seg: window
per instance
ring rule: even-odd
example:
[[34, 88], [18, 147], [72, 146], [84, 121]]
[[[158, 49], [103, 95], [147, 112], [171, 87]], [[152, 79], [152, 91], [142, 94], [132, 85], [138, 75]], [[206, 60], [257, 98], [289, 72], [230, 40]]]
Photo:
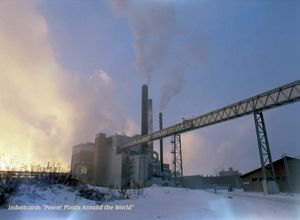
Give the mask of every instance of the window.
[[80, 174], [87, 174], [87, 166], [85, 165], [83, 165], [80, 170]]

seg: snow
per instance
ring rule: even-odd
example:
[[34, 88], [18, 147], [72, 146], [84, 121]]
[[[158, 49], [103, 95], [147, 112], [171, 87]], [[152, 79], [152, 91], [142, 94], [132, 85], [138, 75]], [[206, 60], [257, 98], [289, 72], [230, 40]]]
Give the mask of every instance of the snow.
[[19, 188], [18, 192], [10, 198], [9, 205], [16, 205], [20, 204], [25, 205], [62, 205], [66, 204], [75, 205], [94, 205], [96, 201], [89, 200], [78, 196], [74, 189], [67, 187], [63, 185], [55, 185], [43, 186], [37, 187], [36, 185], [22, 184]]
[[[211, 219], [240, 219], [244, 220], [267, 219], [300, 219], [300, 195], [293, 195], [281, 194], [271, 195], [264, 195], [261, 193], [246, 193], [241, 191], [229, 192], [221, 191], [216, 194], [212, 192], [201, 190], [193, 190], [181, 188], [165, 187], [155, 185], [145, 189], [143, 195], [135, 196], [131, 199], [110, 201], [102, 204], [112, 210], [78, 211], [12, 211], [4, 209], [0, 210], [0, 219], [36, 219], [40, 220], [59, 219], [78, 220], [93, 219], [110, 220], [114, 219], [135, 220], [145, 219], [150, 220], [180, 220], [184, 219], [191, 220], [202, 219], [206, 220]], [[47, 187], [37, 187], [33, 185], [22, 185], [20, 191], [10, 198], [10, 204], [29, 205], [75, 205], [82, 206], [87, 205], [99, 207], [100, 203], [77, 196], [77, 192], [68, 187], [55, 185]], [[105, 188], [88, 186], [104, 193], [108, 194], [112, 191]], [[123, 210], [115, 210], [117, 205], [122, 205]]]
[[[281, 192], [276, 194], [267, 194], [259, 192], [243, 192], [242, 190], [238, 189], [233, 192], [229, 192], [226, 190], [218, 190], [217, 192], [220, 194], [232, 196], [242, 197], [258, 199], [263, 200], [274, 201], [287, 203], [298, 204], [300, 205], [300, 193], [285, 193]], [[214, 192], [214, 191], [212, 188], [211, 190], [207, 190], [207, 191]]]

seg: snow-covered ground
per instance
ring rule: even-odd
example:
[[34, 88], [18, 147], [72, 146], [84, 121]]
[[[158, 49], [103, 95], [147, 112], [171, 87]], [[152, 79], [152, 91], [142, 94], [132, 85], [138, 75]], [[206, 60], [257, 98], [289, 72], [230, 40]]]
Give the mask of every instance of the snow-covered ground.
[[[135, 196], [131, 199], [110, 201], [103, 204], [77, 196], [75, 191], [70, 188], [62, 186], [40, 187], [36, 187], [33, 185], [22, 185], [19, 192], [10, 198], [10, 205], [27, 205], [27, 207], [34, 205], [38, 205], [42, 207], [42, 211], [16, 211], [0, 209], [0, 219], [18, 219], [25, 220], [29, 219], [48, 220], [57, 219], [80, 220], [90, 219], [111, 220], [117, 219], [120, 220], [140, 220], [144, 219], [151, 220], [158, 220], [213, 219], [245, 219], [249, 220], [258, 219], [300, 219], [300, 199], [299, 195], [293, 196], [284, 194], [272, 195], [265, 195], [258, 193], [245, 193], [240, 191], [229, 193], [223, 191], [216, 193], [200, 190], [194, 190], [178, 188], [154, 186], [144, 189], [143, 195]], [[89, 209], [89, 211], [45, 211], [46, 206], [59, 208], [60, 206], [62, 210], [76, 207]], [[96, 188], [96, 189], [108, 194], [110, 191], [104, 188]], [[125, 210], [115, 210], [122, 207]], [[93, 208], [99, 209], [92, 211]], [[68, 204], [67, 208], [63, 207]]]

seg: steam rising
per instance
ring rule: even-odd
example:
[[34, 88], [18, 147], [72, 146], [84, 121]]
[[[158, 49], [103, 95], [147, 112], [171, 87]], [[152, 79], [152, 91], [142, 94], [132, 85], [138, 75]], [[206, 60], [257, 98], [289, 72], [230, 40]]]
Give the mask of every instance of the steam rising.
[[176, 32], [176, 19], [174, 10], [171, 5], [164, 3], [157, 4], [157, 3], [141, 1], [112, 1], [111, 2], [114, 9], [127, 17], [134, 36], [134, 40], [133, 44], [136, 56], [136, 61], [135, 63], [137, 70], [147, 82], [150, 82], [152, 74], [160, 69], [160, 68], [166, 61], [174, 32]]
[[175, 96], [180, 93], [183, 87], [184, 76], [187, 66], [193, 58], [188, 57], [187, 54], [196, 55], [195, 52], [199, 54], [197, 43], [194, 41], [190, 42], [191, 38], [180, 28], [177, 21], [175, 3], [170, 1], [135, 1], [131, 0], [123, 1], [118, 1], [110, 0], [112, 8], [121, 15], [126, 17], [132, 30], [134, 38], [133, 44], [136, 57], [135, 65], [138, 72], [144, 79], [147, 83], [151, 83], [151, 78], [153, 74], [159, 74], [164, 76], [164, 82], [161, 89], [160, 108], [164, 109], [172, 99]]
[[[137, 131], [136, 126], [133, 121], [124, 117], [120, 107], [115, 100], [115, 83], [108, 73], [100, 69], [88, 74], [74, 73], [69, 73], [63, 70], [56, 60], [52, 48], [51, 41], [49, 40], [47, 22], [38, 12], [35, 5], [28, 1], [24, 2], [16, 1], [0, 1], [0, 85], [1, 89], [0, 98], [0, 119], [1, 123], [0, 132], [0, 154], [11, 155], [21, 158], [23, 163], [44, 163], [45, 157], [49, 161], [61, 162], [67, 165], [70, 158], [72, 146], [81, 142], [92, 141], [96, 133], [100, 131], [110, 134], [119, 131], [126, 131], [132, 133]], [[0, 166], [5, 168], [6, 164], [1, 160]]]
[[183, 85], [183, 74], [174, 74], [170, 80], [165, 82], [165, 84], [161, 91], [162, 91], [162, 95], [160, 101], [160, 109], [164, 109], [173, 97], [180, 93], [182, 89]]

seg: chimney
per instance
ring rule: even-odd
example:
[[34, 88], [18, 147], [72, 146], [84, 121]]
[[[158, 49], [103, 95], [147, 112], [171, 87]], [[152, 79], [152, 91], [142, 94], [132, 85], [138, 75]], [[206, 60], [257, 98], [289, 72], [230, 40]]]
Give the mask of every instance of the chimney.
[[[160, 156], [161, 168], [161, 172], [163, 172], [163, 139], [160, 139]], [[161, 111], [159, 114], [159, 129], [162, 130], [163, 128], [163, 116]]]
[[[153, 131], [153, 114], [152, 99], [148, 99], [148, 134], [152, 133]], [[149, 142], [148, 144], [150, 151], [153, 151], [153, 142]]]
[[142, 87], [142, 104], [141, 121], [141, 135], [145, 135], [148, 134], [148, 86], [144, 84]]
[[[141, 135], [147, 135], [148, 133], [148, 87], [145, 83], [142, 87], [142, 98], [141, 121]], [[148, 144], [146, 143], [144, 144], [142, 144], [141, 150], [142, 154], [147, 154], [148, 148]]]

